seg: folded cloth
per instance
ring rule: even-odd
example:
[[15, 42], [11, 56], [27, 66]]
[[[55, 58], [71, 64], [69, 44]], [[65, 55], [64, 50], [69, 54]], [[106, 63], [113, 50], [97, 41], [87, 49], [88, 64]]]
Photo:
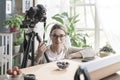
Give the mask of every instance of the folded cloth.
[[96, 55], [95, 49], [94, 51], [92, 48], [86, 48], [80, 51], [80, 53], [81, 53], [83, 58], [90, 57], [95, 57]]

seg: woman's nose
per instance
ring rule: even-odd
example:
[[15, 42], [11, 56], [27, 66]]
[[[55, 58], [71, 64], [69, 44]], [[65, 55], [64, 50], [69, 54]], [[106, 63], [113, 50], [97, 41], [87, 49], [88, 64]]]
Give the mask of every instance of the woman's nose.
[[60, 37], [57, 37], [56, 39], [57, 41], [61, 41]]

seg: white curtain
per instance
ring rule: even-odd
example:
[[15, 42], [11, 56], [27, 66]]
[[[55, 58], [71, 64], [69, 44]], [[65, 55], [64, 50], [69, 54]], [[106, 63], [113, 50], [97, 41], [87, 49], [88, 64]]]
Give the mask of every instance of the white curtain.
[[98, 19], [100, 20], [98, 20], [100, 25], [103, 29], [109, 42], [114, 50], [115, 50], [115, 52], [120, 54], [120, 0], [97, 0], [96, 3], [96, 7], [98, 15]]

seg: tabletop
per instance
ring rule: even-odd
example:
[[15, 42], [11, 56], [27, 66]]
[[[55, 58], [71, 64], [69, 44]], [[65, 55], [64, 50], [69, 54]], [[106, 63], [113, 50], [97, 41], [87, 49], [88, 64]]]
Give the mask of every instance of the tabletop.
[[[48, 63], [42, 64], [37, 65], [25, 68], [22, 68], [21, 70], [22, 74], [33, 74], [35, 75], [37, 80], [74, 80], [74, 76], [76, 71], [78, 67], [82, 65], [83, 64], [79, 61], [73, 60], [59, 60], [62, 62], [68, 62], [70, 64], [68, 68], [66, 69], [60, 70], [57, 66], [56, 64], [58, 61]], [[110, 74], [112, 72], [119, 71], [119, 69], [120, 63], [117, 63], [113, 64], [103, 68], [100, 68], [100, 69], [89, 73], [92, 80], [119, 80], [120, 78], [120, 72], [116, 74], [111, 75], [105, 78], [104, 77], [106, 76], [102, 76], [105, 74]], [[0, 80], [5, 80], [5, 77], [0, 75]], [[101, 75], [102, 72], [103, 75]], [[103, 78], [105, 79], [100, 79]], [[17, 78], [16, 80], [18, 80]], [[103, 73], [104, 72], [106, 73]]]
[[81, 63], [70, 60], [60, 60], [62, 61], [69, 62], [69, 64], [70, 64], [68, 68], [61, 70], [60, 71], [56, 64], [56, 62], [46, 63], [48, 64], [37, 65], [32, 67], [21, 69], [22, 73], [27, 74], [32, 74], [30, 73], [35, 74], [37, 80], [74, 80], [74, 75], [77, 69], [80, 65], [80, 64]]

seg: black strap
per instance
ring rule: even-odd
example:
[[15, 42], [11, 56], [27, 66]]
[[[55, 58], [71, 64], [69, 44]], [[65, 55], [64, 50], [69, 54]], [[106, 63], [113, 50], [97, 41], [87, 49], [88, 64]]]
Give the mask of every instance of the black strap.
[[46, 59], [46, 60], [49, 64], [50, 61], [46, 53], [44, 53], [44, 55]]
[[88, 72], [86, 67], [80, 68], [82, 67], [78, 67], [78, 70], [77, 68], [76, 72], [74, 76], [74, 80], [81, 80], [80, 77], [81, 74], [83, 74], [84, 78], [84, 80], [91, 80]]

